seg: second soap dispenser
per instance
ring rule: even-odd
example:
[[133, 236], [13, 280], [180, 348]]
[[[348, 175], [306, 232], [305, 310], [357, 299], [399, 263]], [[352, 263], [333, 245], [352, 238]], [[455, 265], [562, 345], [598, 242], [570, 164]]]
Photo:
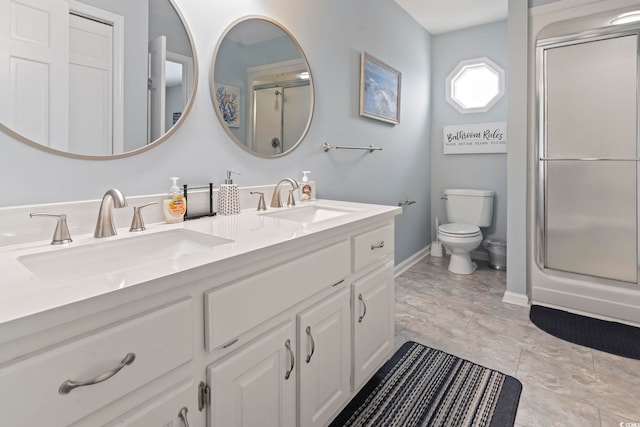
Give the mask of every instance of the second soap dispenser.
[[219, 186], [218, 193], [218, 199], [217, 211], [218, 215], [234, 215], [240, 213], [239, 190], [237, 185], [232, 182], [231, 174], [241, 174], [230, 170], [226, 170], [227, 176], [224, 183]]

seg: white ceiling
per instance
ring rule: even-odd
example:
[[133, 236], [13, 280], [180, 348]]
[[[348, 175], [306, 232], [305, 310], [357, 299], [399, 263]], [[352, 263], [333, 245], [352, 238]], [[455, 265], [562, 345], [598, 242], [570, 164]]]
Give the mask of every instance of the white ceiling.
[[507, 0], [395, 0], [403, 9], [432, 34], [439, 34], [483, 24], [507, 19], [508, 9]]

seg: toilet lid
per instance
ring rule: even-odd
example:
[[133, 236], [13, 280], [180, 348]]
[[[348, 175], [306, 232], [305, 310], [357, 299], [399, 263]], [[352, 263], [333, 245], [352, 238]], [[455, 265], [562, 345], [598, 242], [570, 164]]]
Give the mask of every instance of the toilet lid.
[[480, 234], [480, 229], [478, 226], [466, 224], [456, 223], [451, 223], [447, 224], [439, 225], [439, 232], [446, 235], [457, 236], [474, 236]]

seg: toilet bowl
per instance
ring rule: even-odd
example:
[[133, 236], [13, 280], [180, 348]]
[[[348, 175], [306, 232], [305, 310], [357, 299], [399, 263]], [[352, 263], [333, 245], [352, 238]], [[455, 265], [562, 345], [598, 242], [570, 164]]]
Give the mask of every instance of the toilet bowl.
[[443, 245], [451, 254], [448, 270], [454, 273], [467, 275], [475, 272], [477, 265], [471, 259], [470, 253], [481, 244], [483, 237], [479, 227], [474, 225], [454, 223], [440, 225], [438, 229], [438, 236], [440, 241]]

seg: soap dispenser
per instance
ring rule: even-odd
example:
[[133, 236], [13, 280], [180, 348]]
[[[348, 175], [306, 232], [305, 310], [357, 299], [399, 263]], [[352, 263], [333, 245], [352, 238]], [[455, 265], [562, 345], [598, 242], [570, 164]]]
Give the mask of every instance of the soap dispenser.
[[171, 177], [172, 184], [169, 190], [169, 193], [167, 198], [163, 200], [162, 208], [167, 223], [176, 223], [184, 221], [184, 216], [186, 212], [186, 200], [180, 192], [177, 182], [179, 178], [177, 177]]
[[313, 200], [317, 199], [316, 198], [315, 190], [316, 190], [315, 181], [310, 181], [307, 175], [311, 173], [311, 171], [302, 171], [303, 175], [301, 179], [301, 184], [299, 190], [299, 200], [302, 202]]
[[240, 175], [241, 173], [228, 170], [226, 172], [227, 175], [224, 184], [219, 185], [218, 194], [218, 200], [217, 213], [220, 215], [234, 215], [240, 213], [239, 190], [237, 185], [232, 182], [231, 173]]

